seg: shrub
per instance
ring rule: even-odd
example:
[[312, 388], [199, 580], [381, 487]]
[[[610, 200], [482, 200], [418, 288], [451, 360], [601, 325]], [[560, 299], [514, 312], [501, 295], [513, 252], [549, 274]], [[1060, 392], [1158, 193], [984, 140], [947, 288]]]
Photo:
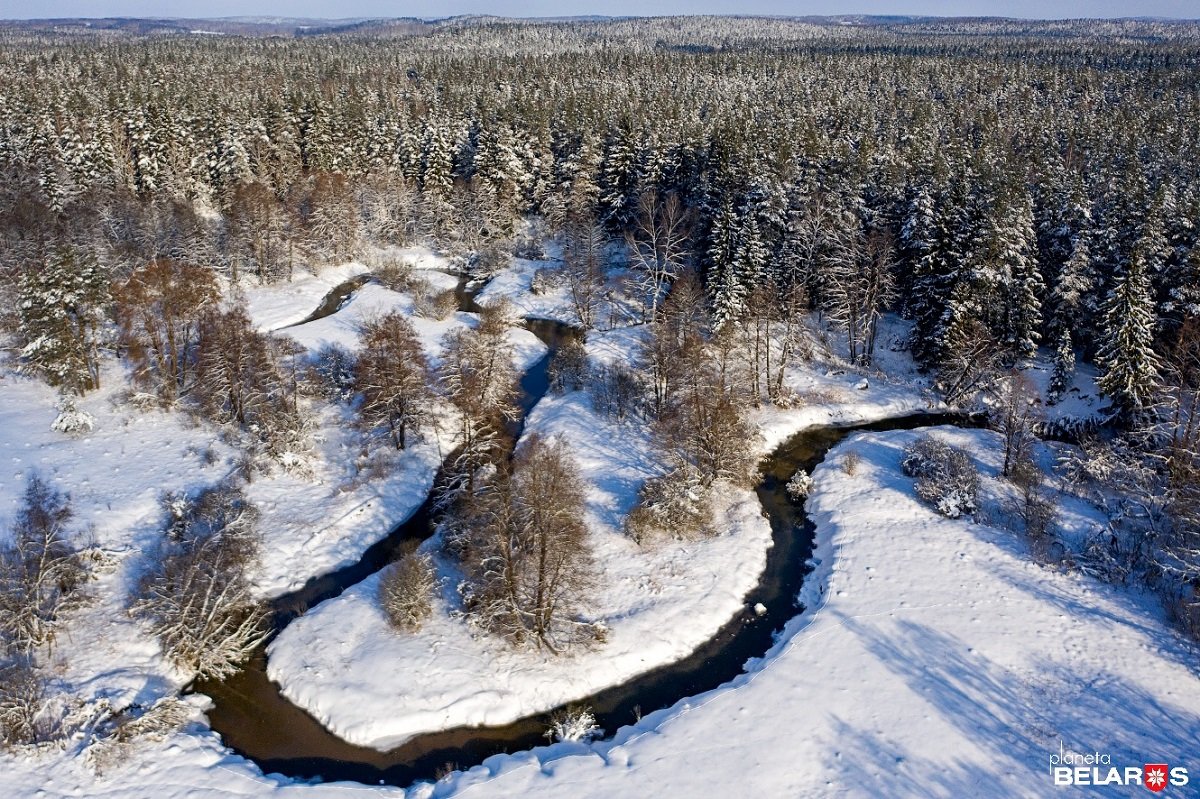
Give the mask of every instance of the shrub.
[[794, 474], [788, 482], [785, 487], [788, 494], [793, 500], [800, 500], [807, 496], [812, 488], [813, 482], [811, 475], [801, 467]]
[[379, 601], [390, 624], [399, 631], [416, 632], [431, 613], [433, 596], [437, 586], [437, 580], [432, 560], [428, 554], [413, 552], [388, 566], [384, 571], [379, 584]]
[[397, 260], [390, 260], [377, 266], [373, 269], [373, 275], [384, 287], [397, 292], [403, 292], [409, 289], [413, 280], [414, 269], [410, 263]]
[[558, 269], [540, 268], [534, 272], [531, 282], [531, 292], [536, 295], [543, 295], [552, 290], [562, 282], [562, 275]]
[[7, 747], [27, 745], [37, 742], [40, 738], [38, 718], [44, 703], [44, 687], [31, 658], [19, 656], [0, 666], [0, 745]]
[[552, 714], [551, 724], [544, 736], [553, 742], [587, 742], [596, 737], [603, 735], [603, 729], [598, 726], [595, 717], [590, 708], [581, 708], [569, 707]]
[[458, 588], [473, 622], [515, 645], [533, 644], [556, 655], [575, 645], [590, 646], [599, 640], [595, 626], [582, 616], [596, 583], [596, 568], [585, 523], [586, 489], [565, 440], [528, 436], [511, 460], [463, 494], [455, 509], [456, 549], [461, 553], [465, 579]]
[[421, 317], [440, 320], [446, 318], [458, 308], [458, 300], [454, 289], [440, 289], [423, 279], [413, 279], [411, 287], [414, 303], [414, 311], [416, 315]]
[[345, 347], [335, 343], [326, 343], [315, 355], [310, 368], [310, 382], [315, 388], [317, 393], [332, 401], [347, 401], [353, 396], [356, 360], [355, 355]]
[[87, 563], [71, 543], [67, 526], [73, 514], [67, 497], [35, 474], [29, 477], [22, 501], [11, 529], [11, 540], [0, 548], [0, 648], [27, 654], [53, 640], [54, 632], [62, 614], [81, 600], [80, 588], [90, 577]]
[[644, 543], [662, 534], [677, 538], [689, 537], [697, 533], [710, 534], [710, 508], [708, 491], [698, 470], [688, 465], [679, 467], [663, 476], [647, 480], [639, 493], [638, 502], [627, 518], [626, 533], [639, 543]]
[[70, 435], [91, 432], [95, 425], [95, 418], [89, 413], [78, 409], [73, 398], [65, 395], [59, 403], [59, 414], [50, 427], [54, 431]]
[[573, 390], [582, 390], [588, 374], [588, 362], [585, 346], [576, 338], [572, 337], [567, 339], [558, 350], [549, 368], [549, 380], [551, 389], [557, 393]]
[[952, 519], [976, 512], [979, 477], [970, 456], [938, 439], [923, 435], [906, 449], [902, 465], [905, 474], [916, 478], [915, 490], [918, 497], [935, 507], [938, 512]]
[[624, 420], [635, 412], [644, 393], [643, 383], [635, 371], [620, 363], [608, 365], [600, 364], [592, 372], [591, 390], [595, 409], [602, 414], [619, 421]]
[[181, 728], [190, 720], [193, 710], [186, 702], [174, 695], [161, 698], [149, 707], [134, 705], [108, 718], [99, 731], [99, 735], [86, 751], [88, 763], [100, 774], [125, 760], [133, 744], [140, 739], [160, 741]]
[[545, 250], [540, 241], [536, 238], [529, 236], [520, 236], [513, 245], [513, 253], [514, 257], [527, 260], [545, 260], [546, 256]]

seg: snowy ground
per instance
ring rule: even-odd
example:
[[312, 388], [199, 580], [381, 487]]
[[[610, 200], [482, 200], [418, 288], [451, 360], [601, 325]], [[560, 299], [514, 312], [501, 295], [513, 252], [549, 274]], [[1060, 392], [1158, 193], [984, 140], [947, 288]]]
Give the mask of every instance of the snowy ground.
[[[587, 522], [592, 546], [602, 571], [589, 617], [608, 626], [608, 641], [594, 651], [559, 657], [531, 650], [517, 651], [450, 612], [459, 609], [454, 565], [439, 557], [444, 589], [431, 617], [418, 634], [400, 634], [389, 628], [376, 599], [378, 579], [370, 578], [290, 624], [269, 649], [268, 673], [290, 699], [347, 741], [386, 750], [416, 734], [467, 725], [499, 725], [567, 703], [689, 654], [745, 607], [746, 595], [758, 582], [771, 541], [770, 528], [752, 491], [729, 487], [715, 501], [714, 529], [723, 533], [713, 538], [640, 547], [620, 531], [644, 479], [662, 471], [653, 458], [645, 425], [614, 422], [594, 412], [587, 391], [542, 398], [527, 419], [526, 433], [565, 437], [588, 491]], [[595, 334], [589, 346], [611, 352], [615, 337]], [[437, 554], [437, 538], [426, 543], [426, 549]]]
[[248, 282], [240, 288], [246, 302], [247, 311], [259, 330], [272, 331], [301, 322], [318, 306], [323, 298], [336, 286], [343, 282], [368, 271], [367, 267], [356, 261], [342, 265], [326, 267], [315, 273], [310, 271], [297, 271], [290, 282], [258, 286]]
[[[550, 747], [518, 758], [498, 758], [453, 780], [453, 790], [437, 790], [439, 797], [474, 787], [470, 795], [607, 797], [616, 794], [909, 797], [1082, 795], [1086, 791], [1052, 786], [1049, 757], [1064, 750], [1105, 753], [1120, 766], [1160, 761], [1197, 770], [1195, 743], [1200, 737], [1200, 685], [1196, 672], [1196, 651], [1166, 627], [1153, 601], [1080, 577], [1035, 566], [1017, 537], [1005, 530], [937, 516], [912, 496], [912, 481], [898, 470], [902, 449], [917, 432], [858, 435], [838, 447], [818, 470], [808, 507], [818, 527], [817, 571], [805, 582], [808, 611], [790, 623], [777, 646], [742, 679], [625, 728], [614, 743]], [[942, 428], [938, 434], [969, 451], [993, 477], [999, 469], [995, 434]], [[861, 459], [853, 476], [841, 469], [845, 453], [853, 448]], [[1193, 786], [1167, 789], [1171, 795], [1195, 795]], [[1113, 795], [1130, 795], [1142, 788], [1107, 788]], [[1067, 523], [1086, 523], [1086, 513]]]
[[[897, 464], [912, 431], [859, 435], [843, 443], [818, 470], [808, 508], [817, 524], [817, 569], [804, 585], [808, 611], [790, 622], [774, 649], [731, 684], [648, 716], [607, 743], [558, 745], [489, 760], [486, 765], [408, 790], [345, 784], [309, 785], [269, 776], [223, 748], [198, 713], [188, 730], [131, 748], [128, 762], [97, 773], [80, 754], [88, 741], [76, 739], [42, 753], [0, 754], [0, 796], [198, 799], [202, 797], [491, 796], [733, 795], [788, 796], [1035, 796], [1073, 792], [1050, 783], [1049, 756], [1064, 749], [1106, 753], [1120, 766], [1162, 761], [1190, 767], [1193, 783], [1164, 795], [1197, 795], [1200, 691], [1196, 650], [1175, 637], [1152, 599], [1033, 564], [1018, 536], [1002, 528], [943, 519], [918, 502]], [[644, 669], [633, 654], [671, 661], [693, 647], [683, 635], [736, 613], [756, 579], [769, 535], [752, 496], [730, 497], [729, 533], [709, 541], [637, 551], [616, 529], [640, 482], [659, 467], [642, 456], [644, 431], [593, 418], [585, 394], [548, 398], [531, 413], [528, 429], [567, 435], [592, 483], [588, 522], [613, 584], [594, 609], [613, 628], [602, 658], [545, 664], [491, 646], [442, 613], [417, 647], [382, 628], [368, 582], [289, 626], [272, 659], [277, 664], [291, 635], [299, 697], [357, 741], [399, 739], [413, 730], [369, 709], [410, 701], [427, 729], [477, 722], [493, 723], [557, 704]], [[124, 704], [170, 694], [188, 678], [171, 670], [121, 607], [144, 551], [157, 535], [159, 492], [211, 485], [232, 470], [234, 450], [181, 414], [137, 411], [118, 403], [116, 373], [79, 404], [98, 419], [94, 432], [72, 439], [50, 431], [56, 395], [39, 382], [0, 375], [0, 455], [11, 479], [0, 480], [0, 522], [11, 515], [31, 467], [72, 495], [79, 524], [107, 555], [92, 592], [103, 598], [69, 619], [48, 668], [56, 689]], [[279, 472], [250, 484], [269, 539], [258, 590], [274, 594], [356, 556], [418, 503], [438, 461], [434, 440], [398, 456], [381, 479], [357, 482], [346, 458], [357, 447], [339, 408], [322, 405], [309, 475]], [[835, 364], [793, 369], [787, 384], [806, 401], [802, 408], [757, 410], [764, 453], [804, 426], [864, 421], [936, 408], [903, 353], [887, 351], [886, 371], [907, 378], [894, 383]], [[330, 288], [365, 268], [347, 264], [284, 286], [246, 289], [254, 320], [262, 329], [275, 330], [304, 320]], [[311, 350], [333, 340], [352, 347], [357, 321], [389, 308], [410, 312], [412, 298], [369, 285], [334, 316], [286, 331]], [[574, 320], [565, 294], [532, 295], [527, 281], [548, 262], [529, 261], [490, 286], [483, 300], [507, 295], [523, 314]], [[597, 359], [625, 358], [641, 331], [629, 327], [591, 335], [588, 354]], [[990, 432], [941, 430], [995, 474], [998, 446]], [[1084, 367], [1060, 413], [1095, 413], [1093, 375]], [[436, 358], [443, 326], [473, 323], [465, 314], [442, 321], [415, 320], [428, 353]], [[1064, 503], [1069, 538], [1100, 521], [1085, 502]], [[545, 351], [525, 331], [513, 331], [522, 368]], [[438, 256], [418, 249], [403, 255], [418, 268], [445, 268]], [[851, 448], [860, 456], [853, 476], [840, 466]], [[1003, 488], [991, 478], [986, 485], [993, 509]], [[398, 672], [419, 675], [401, 683], [378, 680]], [[1126, 795], [1143, 789], [1108, 788], [1094, 794]], [[323, 645], [302, 651], [304, 630]], [[497, 669], [487, 658], [511, 658]]]
[[[159, 500], [163, 493], [191, 491], [220, 482], [238, 469], [238, 453], [214, 428], [197, 423], [185, 413], [137, 409], [125, 401], [125, 377], [117, 363], [108, 363], [101, 388], [80, 399], [77, 407], [96, 418], [92, 432], [69, 437], [50, 429], [56, 415], [57, 393], [41, 381], [0, 371], [0, 456], [7, 476], [0, 481], [0, 536], [7, 535], [8, 521], [16, 511], [28, 475], [34, 471], [70, 496], [79, 544], [97, 546], [105, 563], [89, 591], [101, 599], [73, 615], [62, 633], [50, 667], [63, 688], [88, 699], [107, 697], [117, 705], [148, 701], [176, 690], [190, 679], [164, 662], [157, 646], [124, 611], [126, 600], [161, 532], [162, 515]], [[454, 445], [452, 410], [442, 408], [441, 427], [401, 453], [378, 451], [363, 463], [360, 437], [344, 407], [317, 402], [312, 447], [301, 473], [276, 468], [255, 478], [245, 489], [260, 511], [263, 540], [260, 563], [250, 577], [258, 594], [271, 597], [302, 586], [309, 578], [358, 560], [364, 550], [409, 516], [425, 500], [445, 452]], [[268, 329], [306, 318], [331, 288], [363, 270], [353, 264], [298, 275], [294, 283], [247, 291], [256, 324]], [[411, 314], [412, 298], [368, 284], [333, 316], [281, 331], [314, 348], [330, 340], [354, 350], [357, 324], [365, 318], [394, 308]], [[445, 332], [475, 323], [472, 314], [454, 314], [445, 321], [413, 319], [427, 354], [436, 361]], [[546, 347], [526, 329], [510, 330], [517, 369], [525, 369], [545, 355]], [[429, 279], [456, 282], [453, 278], [431, 271]]]
[[[338, 784], [308, 786], [257, 775], [245, 762], [224, 753], [209, 734], [176, 734], [168, 742], [133, 751], [133, 761], [98, 778], [76, 758], [52, 752], [35, 759], [7, 759], [3, 779], [12, 795], [193, 799], [199, 796], [242, 797], [450, 796], [609, 797], [616, 795], [858, 796], [869, 797], [955, 796], [1134, 795], [1142, 788], [1082, 790], [1052, 786], [1048, 759], [1062, 747], [1078, 753], [1100, 751], [1122, 766], [1161, 761], [1195, 768], [1195, 742], [1200, 736], [1200, 683], [1195, 672], [1196, 652], [1167, 629], [1152, 601], [1091, 580], [1038, 567], [1013, 533], [968, 521], [942, 519], [912, 496], [912, 482], [898, 470], [902, 449], [917, 432], [857, 435], [839, 446], [818, 470], [809, 508], [817, 524], [817, 569], [805, 584], [809, 610], [789, 624], [776, 647], [734, 683], [651, 715], [621, 731], [615, 741], [592, 745], [562, 744], [512, 756], [497, 756], [478, 768], [405, 791]], [[997, 472], [997, 442], [991, 432], [941, 429], [936, 433], [971, 452], [991, 476]], [[846, 474], [841, 463], [851, 448], [860, 456], [854, 475]], [[1164, 795], [1195, 795], [1190, 786]], [[1000, 492], [989, 478], [988, 495]]]
[[[610, 629], [608, 642], [598, 651], [565, 658], [515, 651], [470, 626], [456, 611], [461, 610], [455, 588], [459, 578], [452, 564], [438, 558], [444, 589], [432, 617], [417, 635], [402, 635], [389, 629], [377, 602], [378, 580], [372, 577], [290, 624], [269, 649], [268, 673], [290, 699], [347, 741], [386, 750], [419, 733], [470, 725], [499, 725], [571, 702], [688, 655], [754, 599], [748, 597], [765, 563], [771, 533], [750, 491], [732, 491], [718, 500], [717, 538], [644, 550], [621, 533], [622, 522], [645, 479], [659, 472], [644, 425], [618, 425], [594, 413], [588, 391], [543, 398], [530, 415], [525, 432], [565, 436], [589, 491], [589, 526], [592, 543], [604, 572], [592, 616]], [[919, 412], [935, 404], [908, 384], [892, 384], [833, 367], [819, 371], [797, 367], [788, 372], [786, 383], [806, 404], [801, 410], [761, 409], [755, 416], [764, 433], [760, 453], [765, 454], [800, 429], [814, 425], [855, 423]], [[504, 298], [525, 315], [569, 321], [574, 318], [564, 288], [536, 295], [529, 290], [533, 273], [548, 262], [517, 261], [515, 267], [494, 278], [479, 298], [484, 304]], [[630, 362], [648, 329], [643, 325], [588, 333], [588, 356], [595, 362]], [[436, 556], [440, 541], [433, 539], [425, 547]]]
[[[503, 298], [510, 302], [519, 315], [530, 318], [554, 320], [573, 325], [580, 326], [580, 317], [572, 298], [561, 258], [549, 257], [558, 253], [558, 247], [553, 247], [545, 260], [513, 258], [510, 266], [494, 276], [477, 296], [479, 304], [486, 306]], [[596, 294], [593, 312], [593, 323], [600, 331], [617, 328], [641, 321], [644, 307], [636, 298], [632, 271], [622, 266], [613, 266], [607, 270], [604, 285]], [[533, 292], [534, 277], [539, 272], [544, 273], [540, 293]], [[615, 250], [608, 255], [615, 257]]]
[[221, 481], [233, 468], [232, 449], [214, 440], [211, 429], [195, 426], [183, 414], [135, 410], [122, 402], [122, 376], [115, 364], [103, 374], [102, 389], [79, 399], [78, 408], [96, 417], [93, 431], [72, 437], [51, 430], [58, 394], [41, 381], [8, 373], [0, 375], [0, 459], [4, 470], [0, 485], [0, 536], [6, 537], [31, 472], [37, 474], [70, 497], [74, 518], [68, 526], [81, 546], [95, 545], [103, 554], [104, 565], [86, 590], [98, 599], [72, 615], [62, 631], [49, 668], [64, 687], [88, 698], [106, 696], [118, 704], [148, 700], [173, 691], [186, 680], [161, 659], [158, 647], [123, 610], [130, 588], [144, 566], [143, 553], [152, 550], [160, 534], [162, 515], [159, 500], [165, 490], [192, 490]]

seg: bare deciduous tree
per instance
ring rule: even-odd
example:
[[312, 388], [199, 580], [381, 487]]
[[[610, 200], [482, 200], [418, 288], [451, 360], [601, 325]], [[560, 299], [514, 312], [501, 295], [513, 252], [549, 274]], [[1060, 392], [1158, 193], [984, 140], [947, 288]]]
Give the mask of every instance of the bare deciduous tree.
[[968, 398], [996, 381], [1003, 358], [1003, 351], [987, 326], [977, 320], [963, 320], [955, 326], [951, 345], [947, 346], [939, 364], [937, 382], [948, 403], [953, 404]]
[[370, 428], [384, 427], [396, 449], [403, 449], [410, 434], [418, 431], [427, 416], [432, 393], [429, 387], [429, 370], [420, 342], [412, 326], [401, 314], [393, 312], [364, 324], [359, 333], [362, 349], [355, 366], [354, 388], [363, 397], [360, 412], [364, 423]]
[[504, 464], [476, 493], [459, 504], [468, 545], [463, 549], [469, 576], [468, 607], [483, 625], [517, 644], [533, 643], [557, 654], [572, 645], [595, 639], [596, 629], [578, 616], [594, 581], [593, 564], [583, 520], [585, 492], [564, 441], [531, 436], [509, 464]]
[[265, 637], [268, 611], [253, 595], [246, 572], [258, 555], [257, 513], [236, 488], [221, 486], [207, 489], [194, 498], [168, 497], [164, 502], [171, 517], [162, 542], [131, 603], [131, 613], [145, 621], [162, 646], [167, 657], [182, 668], [202, 676], [219, 678], [231, 674]]
[[443, 358], [438, 370], [438, 380], [445, 394], [461, 413], [461, 449], [453, 470], [455, 474], [450, 484], [451, 492], [464, 485], [473, 487], [475, 471], [505, 448], [506, 422], [517, 417], [518, 377], [513, 363], [514, 351], [506, 336], [511, 322], [511, 311], [502, 303], [484, 309], [477, 328], [453, 331], [445, 337]]
[[432, 560], [427, 553], [411, 552], [399, 560], [387, 566], [381, 577], [379, 585], [379, 599], [388, 620], [393, 627], [404, 632], [416, 632], [431, 612], [433, 595], [437, 587], [437, 580]]
[[595, 325], [597, 308], [602, 298], [604, 279], [604, 251], [608, 243], [607, 236], [601, 225], [584, 222], [569, 230], [564, 255], [564, 274], [572, 304], [581, 326], [588, 330]]
[[243, 308], [236, 306], [227, 310], [214, 310], [204, 316], [200, 328], [193, 395], [202, 414], [214, 422], [236, 425], [256, 437], [273, 454], [278, 455], [299, 447], [305, 438], [305, 421], [299, 411], [294, 383], [281, 372], [276, 350], [281, 346], [266, 334], [257, 331]]
[[656, 318], [664, 288], [669, 287], [689, 256], [691, 231], [693, 224], [692, 215], [675, 192], [663, 196], [652, 190], [640, 194], [637, 215], [632, 229], [625, 233], [626, 246], [639, 278], [637, 285], [649, 306], [645, 309], [650, 320]]
[[294, 253], [291, 240], [291, 220], [286, 210], [267, 186], [260, 182], [238, 183], [232, 194], [228, 212], [228, 246], [232, 278], [236, 281], [245, 268], [250, 268], [261, 282], [271, 282], [292, 275]]
[[220, 299], [213, 273], [210, 268], [158, 258], [134, 270], [114, 292], [121, 340], [134, 367], [134, 379], [155, 391], [167, 403], [190, 386], [201, 317]]
[[998, 394], [999, 403], [992, 418], [996, 428], [1001, 433], [1004, 443], [1004, 458], [1002, 474], [1007, 477], [1012, 476], [1017, 465], [1030, 459], [1033, 445], [1036, 441], [1035, 429], [1040, 413], [1036, 403], [1037, 392], [1028, 376], [1014, 368], [1000, 384]]
[[0, 648], [30, 656], [40, 647], [53, 641], [54, 633], [63, 613], [82, 600], [81, 587], [89, 577], [88, 566], [71, 540], [72, 535], [67, 528], [73, 514], [67, 497], [36, 474], [31, 474], [28, 479], [22, 501], [12, 525], [10, 540], [0, 550]]
[[[706, 484], [717, 479], [727, 479], [742, 485], [750, 479], [754, 469], [752, 445], [755, 435], [753, 427], [745, 418], [747, 402], [746, 383], [737, 364], [718, 346], [715, 353], [699, 337], [688, 339], [679, 351], [673, 368], [677, 370], [662, 413], [657, 420], [655, 428], [660, 447], [681, 464], [690, 464], [698, 470]], [[727, 343], [733, 339], [731, 335], [717, 342]]]
[[855, 228], [840, 237], [832, 255], [825, 285], [825, 306], [830, 317], [846, 331], [850, 361], [870, 366], [874, 351], [878, 322], [882, 309], [893, 299], [894, 291], [893, 271], [894, 265], [892, 243], [887, 233], [878, 230], [867, 236]]

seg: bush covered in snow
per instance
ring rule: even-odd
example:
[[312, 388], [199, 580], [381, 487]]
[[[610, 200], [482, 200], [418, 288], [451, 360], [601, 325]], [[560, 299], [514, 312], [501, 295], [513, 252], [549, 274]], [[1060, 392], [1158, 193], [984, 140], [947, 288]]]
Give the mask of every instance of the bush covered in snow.
[[333, 401], [347, 401], [354, 395], [356, 357], [348, 348], [336, 343], [326, 343], [313, 356], [310, 367], [308, 386], [310, 391]]
[[20, 746], [35, 743], [40, 737], [38, 717], [43, 705], [43, 684], [30, 658], [19, 656], [0, 664], [0, 747]]
[[414, 311], [416, 315], [421, 317], [440, 320], [449, 317], [458, 307], [458, 299], [454, 289], [440, 289], [424, 279], [414, 279], [411, 283], [411, 290], [414, 302]]
[[535, 271], [531, 280], [531, 292], [535, 295], [544, 295], [552, 291], [562, 283], [562, 275], [560, 269], [540, 268]]
[[587, 742], [603, 734], [603, 729], [598, 726], [595, 717], [590, 708], [567, 708], [553, 714], [551, 724], [544, 736], [553, 742]]
[[582, 389], [588, 377], [588, 361], [585, 347], [578, 338], [572, 337], [567, 339], [557, 351], [550, 365], [549, 372], [550, 387], [556, 393]]
[[379, 601], [392, 627], [405, 632], [416, 632], [432, 611], [432, 600], [437, 584], [436, 576], [432, 560], [428, 554], [413, 552], [391, 564], [384, 570], [379, 585]]
[[86, 752], [87, 761], [97, 772], [102, 773], [126, 758], [132, 745], [139, 740], [161, 740], [187, 723], [193, 713], [191, 706], [177, 697], [169, 696], [161, 698], [148, 707], [135, 705], [116, 713], [108, 712], [95, 731], [97, 736]]
[[801, 468], [795, 472], [786, 485], [786, 489], [789, 496], [794, 500], [801, 500], [809, 494], [813, 484], [813, 479], [805, 469]]
[[59, 405], [59, 414], [51, 426], [52, 430], [66, 434], [73, 434], [90, 432], [94, 428], [95, 419], [91, 414], [77, 409], [74, 399], [65, 396]]
[[973, 514], [977, 509], [977, 497], [979, 482], [979, 475], [970, 457], [964, 452], [930, 436], [922, 436], [906, 449], [902, 463], [903, 473], [916, 478], [915, 491], [920, 498], [934, 506], [939, 513], [950, 518]]
[[679, 538], [695, 535], [699, 531], [706, 532], [710, 530], [711, 513], [709, 494], [702, 476], [696, 468], [685, 464], [662, 476], [647, 480], [639, 493], [638, 502], [626, 519], [626, 533], [638, 543], [645, 543], [661, 535]]

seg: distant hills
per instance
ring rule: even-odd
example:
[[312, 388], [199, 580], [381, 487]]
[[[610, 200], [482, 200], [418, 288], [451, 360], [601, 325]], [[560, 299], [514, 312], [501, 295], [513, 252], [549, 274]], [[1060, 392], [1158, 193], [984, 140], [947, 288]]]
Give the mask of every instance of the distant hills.
[[[336, 35], [355, 35], [377, 37], [403, 37], [424, 35], [448, 26], [483, 25], [507, 22], [592, 25], [627, 21], [632, 18], [594, 15], [572, 17], [512, 18], [478, 15], [470, 15], [435, 19], [412, 18], [362, 18], [326, 19], [265, 16], [244, 16], [217, 18], [137, 18], [133, 17], [0, 20], [0, 32], [78, 36], [148, 37], [155, 36], [224, 36], [297, 38]], [[1143, 17], [1137, 18], [1082, 20], [1026, 20], [1002, 17], [936, 17], [905, 15], [883, 15], [787, 16], [778, 15], [769, 17], [831, 28], [858, 28], [885, 29], [900, 33], [934, 33], [964, 35], [998, 34], [1063, 37], [1104, 34], [1144, 38], [1163, 34], [1163, 30], [1183, 26], [1194, 27], [1198, 20], [1175, 20]]]

